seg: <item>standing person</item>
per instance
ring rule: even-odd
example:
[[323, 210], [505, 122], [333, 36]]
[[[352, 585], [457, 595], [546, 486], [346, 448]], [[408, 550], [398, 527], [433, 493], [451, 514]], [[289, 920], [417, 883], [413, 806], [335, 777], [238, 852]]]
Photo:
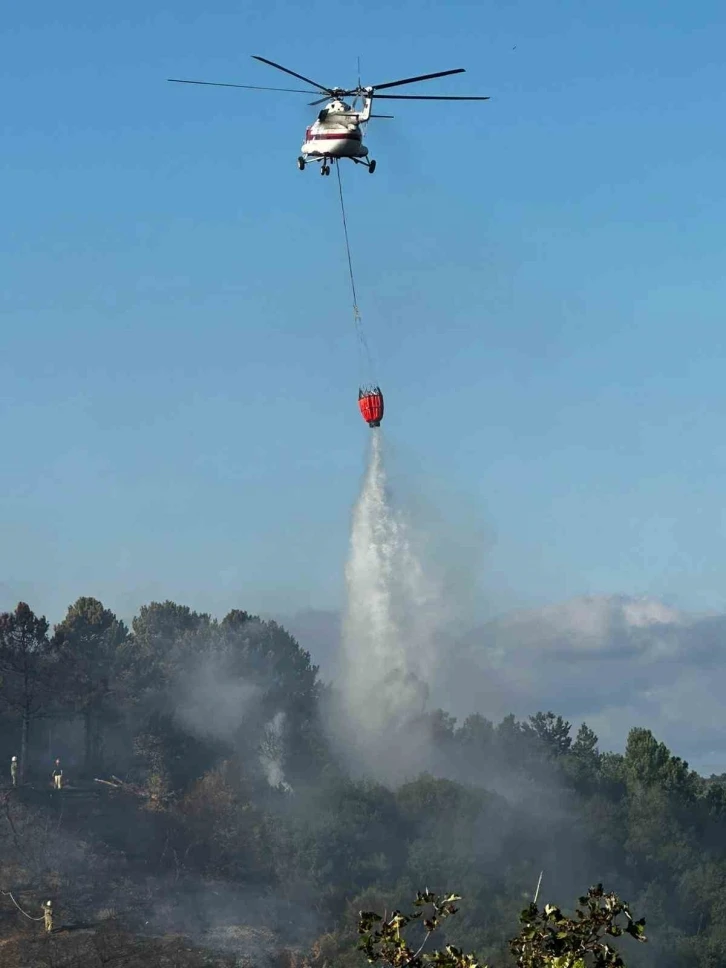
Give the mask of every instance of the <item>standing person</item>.
[[11, 760], [10, 769], [11, 779], [13, 787], [17, 787], [18, 767], [17, 756], [13, 755]]
[[53, 921], [52, 904], [49, 899], [44, 905], [43, 912], [44, 923], [46, 932], [51, 932], [53, 928]]
[[54, 789], [60, 790], [62, 787], [62, 780], [63, 772], [60, 765], [60, 760], [57, 757], [52, 774], [54, 786]]

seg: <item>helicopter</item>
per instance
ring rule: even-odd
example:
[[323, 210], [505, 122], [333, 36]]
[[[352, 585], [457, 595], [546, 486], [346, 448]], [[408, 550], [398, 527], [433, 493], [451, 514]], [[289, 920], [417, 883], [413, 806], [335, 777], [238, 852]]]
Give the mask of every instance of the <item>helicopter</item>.
[[[358, 165], [364, 165], [372, 175], [376, 168], [376, 161], [369, 157], [369, 152], [363, 141], [362, 127], [372, 118], [393, 118], [389, 115], [372, 114], [373, 98], [381, 100], [484, 101], [491, 98], [480, 96], [413, 95], [383, 94], [378, 92], [400, 86], [465, 72], [462, 68], [415, 76], [381, 84], [362, 86], [359, 79], [356, 88], [346, 89], [326, 86], [257, 54], [253, 58], [310, 85], [314, 90], [265, 87], [250, 85], [170, 78], [169, 82], [259, 90], [282, 91], [292, 93], [325, 95], [308, 104], [313, 107], [324, 104], [316, 119], [307, 129], [297, 162], [298, 169], [302, 172], [309, 163], [319, 163], [321, 176], [330, 175], [330, 162], [345, 158]], [[351, 106], [343, 98], [354, 98]], [[360, 109], [356, 106], [358, 101], [363, 102]]]

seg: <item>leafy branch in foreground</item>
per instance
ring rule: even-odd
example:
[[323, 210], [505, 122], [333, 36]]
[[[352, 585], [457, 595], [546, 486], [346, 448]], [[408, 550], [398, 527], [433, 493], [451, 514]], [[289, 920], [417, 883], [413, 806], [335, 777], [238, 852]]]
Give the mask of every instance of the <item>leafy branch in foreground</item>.
[[[553, 905], [545, 905], [541, 913], [533, 903], [519, 915], [522, 928], [519, 935], [510, 941], [510, 948], [521, 968], [537, 968], [543, 964], [555, 968], [583, 968], [586, 964], [597, 968], [621, 968], [625, 965], [619, 954], [602, 936], [619, 937], [626, 933], [641, 943], [647, 940], [644, 933], [645, 919], [634, 920], [627, 905], [614, 893], [605, 893], [600, 883], [581, 897], [573, 919], [565, 917], [559, 908]], [[618, 924], [618, 918], [624, 919], [624, 924]]]
[[[379, 962], [399, 968], [421, 968], [425, 965], [435, 965], [441, 968], [454, 968], [458, 966], [479, 967], [473, 955], [465, 955], [457, 948], [448, 945], [444, 950], [422, 955], [423, 949], [429, 938], [442, 922], [459, 910], [454, 905], [461, 896], [454, 894], [439, 897], [431, 891], [418, 892], [413, 906], [420, 909], [429, 904], [432, 909], [431, 917], [423, 919], [424, 935], [421, 945], [416, 951], [410, 947], [401, 933], [413, 922], [422, 918], [424, 912], [420, 910], [407, 915], [395, 910], [389, 920], [374, 912], [360, 912], [358, 932], [362, 939], [358, 947], [365, 953], [369, 963]], [[381, 927], [375, 928], [376, 923]]]
[[[619, 937], [626, 933], [638, 941], [645, 942], [644, 919], [634, 920], [627, 905], [613, 893], [605, 893], [599, 884], [581, 898], [574, 918], [566, 918], [558, 907], [548, 904], [540, 911], [534, 902], [520, 914], [521, 932], [508, 943], [519, 968], [581, 968], [591, 965], [595, 968], [623, 968], [624, 963], [618, 952], [604, 939], [604, 935]], [[422, 953], [430, 937], [443, 921], [457, 912], [455, 902], [462, 898], [456, 894], [440, 896], [426, 890], [418, 893], [413, 903], [415, 908], [431, 907], [431, 916], [424, 918], [422, 909], [408, 915], [395, 910], [390, 918], [371, 912], [360, 912], [358, 930], [361, 940], [358, 947], [364, 952], [369, 963], [379, 962], [392, 968], [488, 968], [477, 961], [475, 954], [467, 954], [450, 943], [429, 953]], [[403, 935], [407, 926], [423, 918], [424, 936], [418, 948], [412, 947]], [[624, 924], [618, 924], [618, 918], [624, 919]]]

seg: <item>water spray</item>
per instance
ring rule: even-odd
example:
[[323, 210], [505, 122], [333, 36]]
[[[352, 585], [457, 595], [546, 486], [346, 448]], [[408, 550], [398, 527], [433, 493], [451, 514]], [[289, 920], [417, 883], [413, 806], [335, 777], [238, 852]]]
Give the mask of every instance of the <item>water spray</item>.
[[401, 732], [425, 712], [434, 665], [437, 616], [440, 612], [438, 586], [427, 574], [416, 534], [405, 514], [395, 506], [385, 468], [383, 439], [378, 429], [371, 436], [369, 457], [361, 491], [353, 512], [349, 555], [345, 571], [347, 603], [343, 626], [342, 707], [351, 740], [364, 757], [366, 769], [380, 773], [385, 749], [401, 738]]

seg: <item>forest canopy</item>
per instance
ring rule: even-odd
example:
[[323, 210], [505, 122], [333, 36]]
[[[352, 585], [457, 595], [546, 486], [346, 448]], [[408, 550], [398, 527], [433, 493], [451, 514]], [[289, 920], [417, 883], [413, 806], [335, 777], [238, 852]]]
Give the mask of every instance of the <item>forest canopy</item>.
[[[414, 726], [431, 752], [431, 769], [411, 776], [404, 737], [399, 738], [400, 782], [387, 785], [353, 771], [331, 739], [327, 711], [334, 685], [323, 684], [308, 654], [282, 626], [236, 609], [220, 620], [169, 601], [144, 605], [128, 626], [94, 598], [80, 598], [54, 628], [24, 602], [0, 617], [0, 756], [4, 761], [0, 845], [0, 887], [36, 913], [47, 895], [63, 923], [96, 922], [110, 912], [130, 927], [161, 933], [175, 930], [223, 947], [222, 925], [248, 923], [270, 931], [277, 945], [305, 953], [310, 965], [361, 965], [357, 949], [358, 912], [402, 910], [422, 886], [436, 893], [454, 889], [467, 899], [456, 918], [456, 944], [492, 965], [512, 964], [508, 942], [543, 870], [543, 895], [564, 906], [591, 884], [606, 883], [647, 918], [649, 943], [628, 954], [629, 965], [708, 966], [726, 963], [726, 784], [721, 777], [702, 778], [645, 728], [631, 728], [623, 754], [599, 750], [598, 738], [585, 722], [574, 726], [552, 711], [491, 722], [483, 710], [459, 722], [441, 708], [421, 712]], [[15, 931], [22, 917], [3, 896], [2, 927]], [[62, 769], [61, 790], [52, 790], [56, 759]]]

